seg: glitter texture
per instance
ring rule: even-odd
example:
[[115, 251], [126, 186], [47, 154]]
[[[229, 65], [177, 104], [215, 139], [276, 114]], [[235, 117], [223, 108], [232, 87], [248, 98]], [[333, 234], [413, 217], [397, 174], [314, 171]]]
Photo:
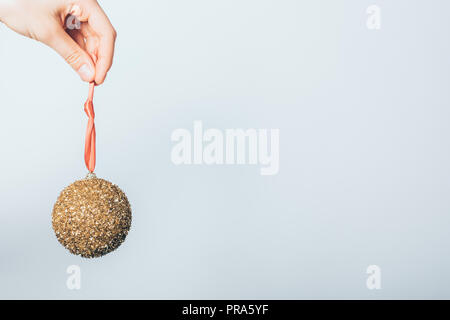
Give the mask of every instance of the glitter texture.
[[103, 256], [119, 247], [126, 237], [131, 225], [131, 209], [126, 195], [115, 185], [105, 180], [98, 178], [91, 174], [85, 179], [77, 181], [63, 190], [54, 206], [52, 214], [52, 225], [59, 242], [73, 254], [88, 258]]

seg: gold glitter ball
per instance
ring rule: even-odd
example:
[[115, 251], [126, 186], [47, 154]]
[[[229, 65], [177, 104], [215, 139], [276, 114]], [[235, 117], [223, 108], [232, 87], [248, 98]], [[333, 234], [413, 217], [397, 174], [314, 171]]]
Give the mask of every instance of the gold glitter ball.
[[91, 174], [84, 179], [75, 182], [63, 190], [54, 206], [52, 214], [52, 225], [59, 242], [73, 254], [88, 258], [100, 257], [118, 248], [125, 239], [130, 228], [132, 218], [130, 205], [124, 192], [111, 182], [98, 178]]

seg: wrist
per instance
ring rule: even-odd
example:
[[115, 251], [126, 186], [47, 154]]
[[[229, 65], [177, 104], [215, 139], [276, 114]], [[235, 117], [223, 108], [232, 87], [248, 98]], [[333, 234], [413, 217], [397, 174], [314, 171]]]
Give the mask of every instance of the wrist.
[[8, 9], [14, 1], [15, 0], [0, 0], [0, 22], [4, 22], [4, 18]]
[[6, 9], [6, 2], [8, 1], [4, 0], [0, 0], [0, 22], [3, 22], [3, 19], [4, 13]]

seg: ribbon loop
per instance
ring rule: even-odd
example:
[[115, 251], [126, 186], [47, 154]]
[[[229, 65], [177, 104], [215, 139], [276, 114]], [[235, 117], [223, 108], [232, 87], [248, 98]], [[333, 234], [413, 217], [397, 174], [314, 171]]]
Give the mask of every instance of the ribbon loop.
[[89, 93], [88, 98], [84, 105], [84, 110], [88, 117], [88, 122], [86, 131], [85, 144], [85, 163], [87, 168], [89, 172], [93, 173], [95, 168], [96, 162], [96, 136], [95, 125], [94, 120], [95, 116], [93, 104], [94, 82], [91, 82], [89, 88]]

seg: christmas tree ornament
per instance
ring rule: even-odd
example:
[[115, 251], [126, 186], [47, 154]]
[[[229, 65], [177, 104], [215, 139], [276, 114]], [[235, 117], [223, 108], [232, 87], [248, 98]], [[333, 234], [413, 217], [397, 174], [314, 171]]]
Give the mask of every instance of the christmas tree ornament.
[[86, 132], [85, 145], [85, 163], [89, 172], [85, 179], [76, 181], [64, 189], [59, 196], [54, 206], [52, 214], [52, 226], [59, 242], [73, 254], [88, 258], [100, 257], [118, 248], [125, 239], [131, 226], [131, 208], [125, 193], [118, 187], [110, 182], [96, 177], [94, 172], [96, 157], [96, 136], [94, 119], [95, 117], [93, 103], [94, 83], [90, 83], [89, 94], [84, 109], [89, 119]]

